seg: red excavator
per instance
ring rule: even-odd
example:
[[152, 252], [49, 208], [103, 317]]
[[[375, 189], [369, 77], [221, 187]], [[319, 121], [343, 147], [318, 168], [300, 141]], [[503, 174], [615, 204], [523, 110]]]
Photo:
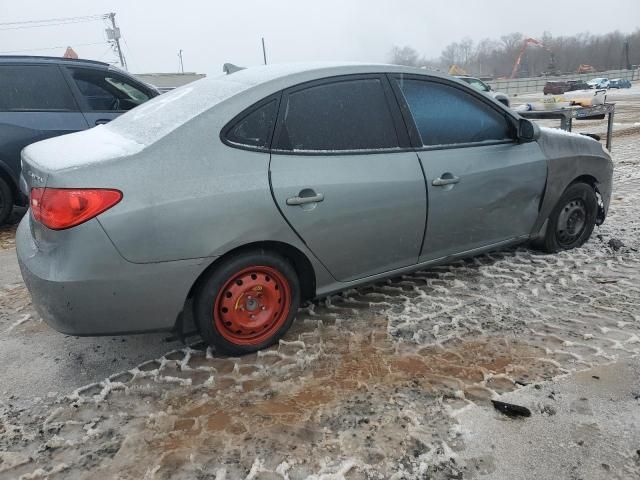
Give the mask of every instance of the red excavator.
[[540, 47], [544, 49], [550, 53], [550, 63], [548, 69], [551, 74], [555, 73], [555, 58], [553, 52], [540, 41], [536, 39], [532, 38], [526, 38], [523, 42], [523, 44], [515, 61], [510, 78], [516, 78], [523, 57], [526, 50], [529, 45], [535, 45]]

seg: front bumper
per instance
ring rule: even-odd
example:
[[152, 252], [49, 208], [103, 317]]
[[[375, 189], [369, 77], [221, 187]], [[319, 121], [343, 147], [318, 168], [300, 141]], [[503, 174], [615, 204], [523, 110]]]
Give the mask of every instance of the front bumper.
[[136, 264], [126, 261], [117, 251], [96, 219], [69, 230], [52, 231], [33, 223], [30, 213], [22, 219], [16, 234], [17, 255], [23, 278], [31, 294], [34, 306], [43, 319], [55, 330], [67, 334], [82, 336], [122, 334], [171, 329], [183, 307], [190, 288], [212, 259], [198, 259], [146, 264]]

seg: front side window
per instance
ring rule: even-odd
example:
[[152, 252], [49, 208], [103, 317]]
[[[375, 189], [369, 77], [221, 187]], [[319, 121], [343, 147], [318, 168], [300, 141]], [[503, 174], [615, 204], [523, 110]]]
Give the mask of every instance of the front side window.
[[57, 65], [0, 65], [0, 111], [77, 111], [74, 99]]
[[276, 146], [279, 150], [326, 151], [373, 150], [394, 148], [398, 147], [398, 141], [389, 107], [387, 103], [381, 81], [376, 78], [347, 80], [317, 85], [293, 92], [285, 97], [283, 123]]
[[106, 72], [99, 70], [71, 68], [72, 77], [85, 100], [86, 104], [90, 111], [127, 111], [149, 100], [149, 95], [144, 92], [130, 82]]
[[275, 121], [276, 109], [276, 101], [274, 100], [249, 113], [236, 123], [227, 133], [226, 139], [231, 143], [258, 148], [268, 148]]
[[513, 136], [511, 125], [501, 113], [485, 104], [462, 90], [448, 85], [428, 81], [409, 79], [397, 79], [397, 83], [405, 98], [421, 137], [424, 146], [435, 146], [512, 140]]

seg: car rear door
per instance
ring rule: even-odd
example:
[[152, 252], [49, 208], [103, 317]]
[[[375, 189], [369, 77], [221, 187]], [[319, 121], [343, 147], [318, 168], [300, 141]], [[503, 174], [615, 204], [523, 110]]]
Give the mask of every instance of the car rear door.
[[430, 79], [420, 76], [396, 76], [393, 83], [426, 176], [429, 206], [427, 229], [419, 261], [429, 261], [488, 247], [528, 236], [537, 218], [547, 174], [547, 160], [536, 142], [519, 143], [516, 137], [515, 119], [497, 105], [466, 87], [443, 80]]
[[150, 91], [147, 87], [124, 76], [113, 70], [102, 68], [75, 67], [67, 66], [65, 70], [69, 81], [87, 122], [91, 127], [107, 123], [129, 110], [147, 101], [154, 96], [155, 92]]
[[424, 232], [426, 214], [426, 193], [424, 176], [416, 154], [408, 146], [408, 137], [396, 102], [385, 75], [359, 75], [333, 78], [301, 85], [283, 93], [273, 142], [270, 169], [271, 188], [278, 207], [290, 225], [338, 281], [349, 281], [417, 263]]
[[51, 137], [86, 129], [87, 124], [76, 103], [58, 66], [54, 64], [28, 64], [16, 62], [0, 64], [0, 162], [7, 166], [13, 179], [17, 181], [20, 171], [20, 152], [27, 145]]

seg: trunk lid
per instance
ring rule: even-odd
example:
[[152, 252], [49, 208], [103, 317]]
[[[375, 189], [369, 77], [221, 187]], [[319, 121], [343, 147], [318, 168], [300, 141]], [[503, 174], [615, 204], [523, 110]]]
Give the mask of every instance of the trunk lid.
[[[32, 188], [99, 188], [104, 180], [100, 174], [100, 166], [135, 154], [142, 150], [144, 146], [102, 127], [97, 127], [84, 131], [52, 138], [29, 145], [22, 150], [22, 171], [20, 183], [22, 192], [29, 197]], [[38, 246], [58, 238], [57, 232], [48, 229], [29, 214], [29, 220], [34, 240]]]

